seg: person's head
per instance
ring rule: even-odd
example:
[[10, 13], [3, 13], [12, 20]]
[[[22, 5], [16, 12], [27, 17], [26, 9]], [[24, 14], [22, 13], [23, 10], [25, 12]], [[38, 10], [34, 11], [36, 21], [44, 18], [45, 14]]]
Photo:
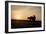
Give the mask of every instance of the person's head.
[[35, 16], [34, 14], [33, 16]]

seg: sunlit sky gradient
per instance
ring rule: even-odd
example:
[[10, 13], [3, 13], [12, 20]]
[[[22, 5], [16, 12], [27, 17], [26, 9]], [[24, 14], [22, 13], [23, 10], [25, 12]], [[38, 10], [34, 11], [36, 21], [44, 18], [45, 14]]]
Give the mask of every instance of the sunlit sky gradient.
[[15, 5], [11, 5], [11, 19], [18, 19], [25, 20], [29, 20], [26, 18], [34, 15], [36, 16], [36, 20], [41, 20], [41, 7], [39, 6], [27, 6]]

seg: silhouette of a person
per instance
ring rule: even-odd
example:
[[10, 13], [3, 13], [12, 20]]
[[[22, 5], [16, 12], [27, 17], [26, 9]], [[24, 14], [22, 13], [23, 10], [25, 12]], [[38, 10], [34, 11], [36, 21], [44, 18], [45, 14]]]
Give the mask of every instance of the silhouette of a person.
[[34, 22], [36, 18], [34, 14], [32, 19]]
[[33, 16], [28, 17], [29, 21], [35, 21], [36, 18], [34, 14]]

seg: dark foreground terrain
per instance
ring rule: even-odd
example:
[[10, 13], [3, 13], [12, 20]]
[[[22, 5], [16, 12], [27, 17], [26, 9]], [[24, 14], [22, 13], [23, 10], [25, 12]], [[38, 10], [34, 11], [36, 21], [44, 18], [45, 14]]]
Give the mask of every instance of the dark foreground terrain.
[[11, 20], [11, 28], [27, 28], [31, 27], [29, 28], [36, 27], [41, 27], [41, 21], [35, 21], [23, 20]]

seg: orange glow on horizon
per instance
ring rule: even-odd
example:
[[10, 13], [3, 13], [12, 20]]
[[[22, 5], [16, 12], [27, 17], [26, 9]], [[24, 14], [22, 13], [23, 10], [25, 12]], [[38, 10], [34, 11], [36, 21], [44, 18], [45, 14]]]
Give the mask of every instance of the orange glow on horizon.
[[26, 16], [18, 15], [16, 15], [12, 17], [12, 19], [23, 20], [27, 20]]

